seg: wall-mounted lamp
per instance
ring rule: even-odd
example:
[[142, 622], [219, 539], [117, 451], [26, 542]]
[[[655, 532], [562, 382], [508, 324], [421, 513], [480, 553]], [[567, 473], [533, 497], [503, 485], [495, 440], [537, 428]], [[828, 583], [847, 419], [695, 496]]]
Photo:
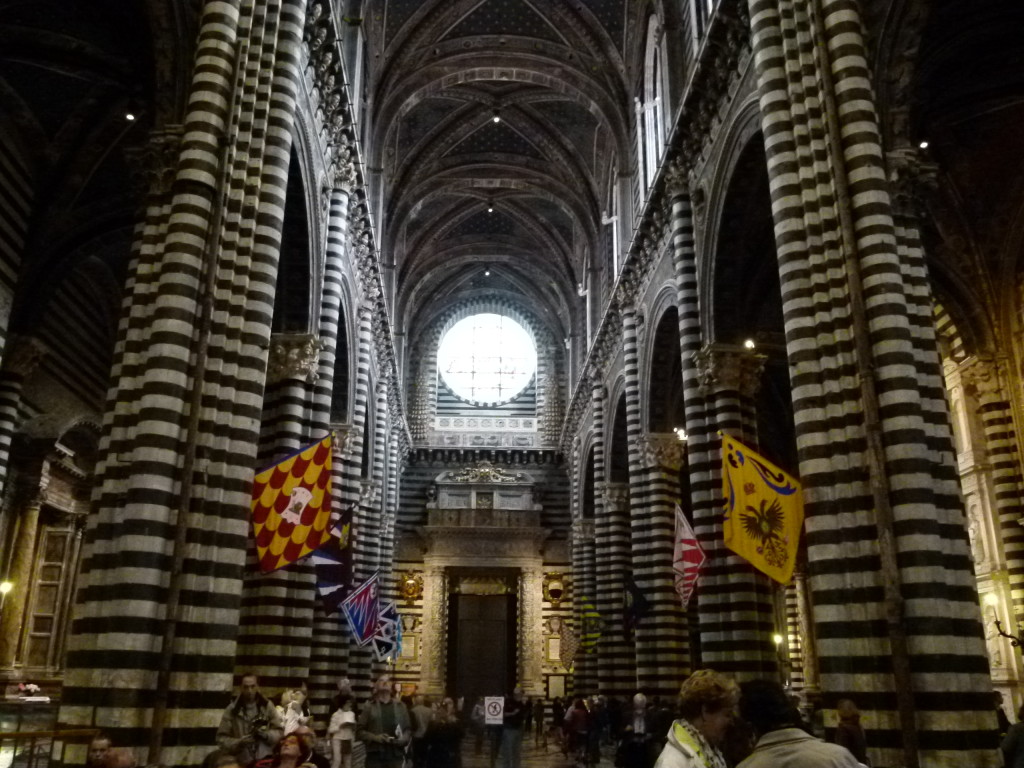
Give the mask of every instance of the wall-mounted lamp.
[[687, 442], [688, 436], [684, 428], [680, 427], [674, 427], [673, 431], [677, 437], [680, 442]]
[[1004, 631], [1001, 623], [997, 616], [996, 609], [999, 603], [998, 596], [994, 593], [989, 592], [984, 599], [984, 603], [988, 606], [993, 623], [999, 635], [1008, 639], [1012, 647], [1021, 647], [1022, 643], [1022, 638], [1018, 635], [1014, 635]]
[[749, 338], [744, 341], [743, 345], [745, 349], [749, 350], [753, 350], [756, 346], [755, 341], [751, 338]]

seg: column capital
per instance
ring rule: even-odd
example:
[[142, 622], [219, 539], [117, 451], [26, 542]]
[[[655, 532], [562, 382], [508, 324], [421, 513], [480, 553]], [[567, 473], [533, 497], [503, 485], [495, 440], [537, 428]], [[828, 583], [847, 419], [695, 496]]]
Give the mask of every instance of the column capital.
[[379, 481], [364, 479], [360, 481], [360, 494], [359, 501], [360, 505], [368, 507], [373, 507], [376, 503], [381, 489]]
[[48, 347], [39, 339], [33, 336], [12, 335], [9, 339], [3, 354], [3, 365], [6, 372], [22, 378], [29, 376], [35, 371], [49, 352]]
[[987, 405], [995, 402], [1007, 400], [1007, 396], [1001, 381], [999, 364], [996, 360], [978, 358], [961, 370], [961, 379], [967, 392], [976, 399], [979, 405]]
[[572, 522], [571, 535], [573, 543], [593, 542], [594, 538], [594, 523], [592, 520], [578, 519]]
[[685, 450], [685, 446], [674, 433], [648, 433], [635, 439], [632, 446], [640, 458], [640, 465], [645, 468], [663, 468], [677, 473], [682, 466]]
[[334, 191], [351, 194], [357, 180], [356, 170], [352, 158], [352, 151], [347, 142], [339, 146], [334, 164], [331, 170], [331, 184]]
[[312, 382], [318, 378], [319, 355], [321, 350], [321, 341], [313, 334], [282, 334], [272, 334], [268, 363], [267, 382], [273, 384], [289, 379], [294, 379]]
[[610, 511], [620, 511], [627, 506], [629, 499], [629, 487], [628, 483], [616, 482], [609, 481], [604, 483], [603, 491], [606, 509]]
[[765, 356], [735, 345], [719, 344], [709, 344], [693, 354], [693, 359], [697, 367], [702, 391], [706, 395], [724, 391], [735, 391], [744, 396], [753, 397], [760, 388], [762, 374], [766, 360]]
[[350, 444], [352, 435], [352, 425], [347, 423], [335, 423], [330, 425], [330, 429], [334, 434], [334, 439], [332, 443], [333, 457], [341, 461], [345, 456]]
[[925, 213], [927, 202], [938, 187], [938, 165], [926, 158], [919, 149], [912, 147], [905, 147], [889, 151], [886, 156], [890, 194], [894, 213], [906, 215], [920, 215]]

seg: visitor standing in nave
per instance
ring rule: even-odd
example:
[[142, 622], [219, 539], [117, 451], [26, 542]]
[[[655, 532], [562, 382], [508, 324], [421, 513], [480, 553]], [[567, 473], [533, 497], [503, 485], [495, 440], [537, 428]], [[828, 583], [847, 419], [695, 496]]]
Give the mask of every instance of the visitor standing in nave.
[[428, 724], [425, 736], [425, 768], [461, 768], [461, 745], [464, 729], [453, 699], [446, 697], [439, 703]]
[[870, 765], [867, 753], [867, 744], [865, 731], [860, 721], [860, 713], [854, 702], [849, 699], [842, 699], [837, 704], [836, 709], [838, 720], [835, 738], [835, 743], [848, 749], [858, 761], [866, 765]]
[[1024, 768], [1024, 706], [1018, 712], [1018, 722], [1009, 726], [1001, 744], [1002, 751], [1006, 768]]
[[739, 688], [732, 679], [711, 670], [697, 670], [683, 683], [680, 693], [680, 719], [674, 721], [668, 733], [667, 742], [656, 763], [654, 768], [726, 768], [727, 763], [721, 751], [722, 744], [734, 717], [739, 695]]
[[637, 693], [633, 698], [633, 706], [622, 729], [617, 747], [615, 765], [619, 768], [650, 768], [657, 756], [653, 746], [655, 742], [652, 735], [646, 698], [643, 693]]
[[414, 768], [422, 768], [426, 765], [427, 745], [425, 738], [434, 713], [429, 701], [423, 694], [415, 694], [412, 698], [411, 716], [413, 729], [412, 742], [412, 755]]
[[770, 680], [756, 680], [743, 683], [739, 706], [741, 718], [752, 726], [758, 739], [751, 754], [736, 768], [864, 768], [846, 747], [824, 742], [805, 731], [799, 714], [780, 684]]
[[513, 689], [513, 694], [505, 699], [501, 747], [502, 764], [503, 768], [519, 768], [521, 761], [521, 753], [524, 723], [527, 705], [521, 687], [517, 686]]
[[246, 674], [241, 677], [239, 694], [223, 713], [216, 737], [219, 746], [235, 755], [241, 765], [247, 765], [270, 754], [283, 735], [283, 721], [276, 707], [260, 692], [257, 675]]
[[334, 701], [335, 708], [331, 715], [327, 734], [332, 746], [332, 755], [331, 768], [351, 768], [353, 745], [355, 734], [356, 715], [353, 709], [354, 697], [349, 694], [338, 694]]
[[406, 746], [410, 743], [412, 730], [409, 712], [403, 703], [393, 698], [391, 678], [387, 675], [381, 675], [374, 683], [373, 698], [367, 703], [358, 717], [357, 726], [357, 738], [366, 744], [366, 768], [402, 768]]

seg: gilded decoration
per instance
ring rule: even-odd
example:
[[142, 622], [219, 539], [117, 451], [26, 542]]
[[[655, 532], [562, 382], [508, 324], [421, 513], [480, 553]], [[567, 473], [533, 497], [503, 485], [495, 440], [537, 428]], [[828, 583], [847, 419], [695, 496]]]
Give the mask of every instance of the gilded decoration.
[[398, 587], [399, 596], [407, 603], [412, 603], [422, 598], [423, 594], [423, 579], [422, 575], [414, 571], [406, 571], [399, 574]]
[[530, 481], [526, 474], [521, 472], [510, 472], [494, 466], [489, 462], [480, 462], [477, 466], [455, 471], [449, 471], [441, 476], [440, 482], [465, 483], [526, 483]]
[[549, 602], [553, 607], [558, 607], [566, 596], [565, 580], [562, 573], [554, 572], [549, 572], [544, 575], [543, 588], [543, 594], [545, 601]]

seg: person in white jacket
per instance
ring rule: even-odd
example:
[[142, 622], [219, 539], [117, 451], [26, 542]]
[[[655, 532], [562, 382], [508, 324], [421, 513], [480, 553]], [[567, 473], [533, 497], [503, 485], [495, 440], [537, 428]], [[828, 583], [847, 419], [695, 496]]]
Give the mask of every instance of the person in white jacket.
[[704, 669], [696, 672], [683, 683], [680, 693], [680, 710], [682, 717], [674, 722], [668, 734], [668, 740], [656, 763], [654, 768], [726, 768], [726, 761], [719, 749], [734, 718], [740, 692], [735, 681], [711, 670]]
[[743, 683], [739, 708], [741, 717], [752, 726], [758, 737], [754, 750], [737, 768], [865, 768], [846, 747], [824, 742], [803, 730], [799, 714], [792, 705], [785, 691], [778, 682], [769, 680], [754, 680]]

